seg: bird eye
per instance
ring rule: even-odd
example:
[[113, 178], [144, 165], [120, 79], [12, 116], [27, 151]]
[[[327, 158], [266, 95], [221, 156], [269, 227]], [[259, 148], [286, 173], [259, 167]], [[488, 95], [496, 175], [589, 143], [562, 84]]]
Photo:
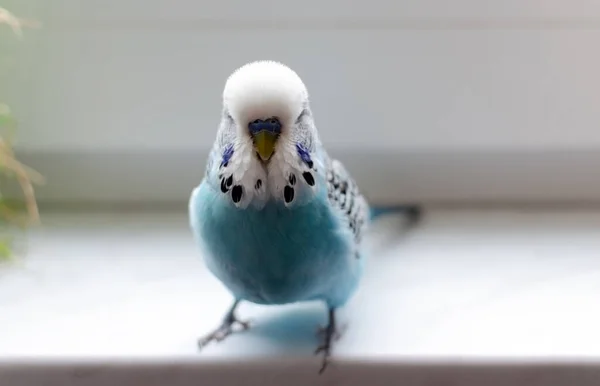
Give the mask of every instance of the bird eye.
[[274, 124], [278, 123], [278, 120], [275, 118], [270, 118], [268, 121], [269, 123]]

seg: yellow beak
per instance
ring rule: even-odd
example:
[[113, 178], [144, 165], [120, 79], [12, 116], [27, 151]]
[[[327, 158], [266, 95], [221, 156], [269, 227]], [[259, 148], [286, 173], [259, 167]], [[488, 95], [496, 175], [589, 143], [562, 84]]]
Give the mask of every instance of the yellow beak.
[[262, 130], [254, 134], [254, 142], [256, 150], [263, 161], [269, 160], [273, 153], [275, 148], [275, 144], [277, 140], [278, 135], [274, 133], [270, 132], [266, 130]]

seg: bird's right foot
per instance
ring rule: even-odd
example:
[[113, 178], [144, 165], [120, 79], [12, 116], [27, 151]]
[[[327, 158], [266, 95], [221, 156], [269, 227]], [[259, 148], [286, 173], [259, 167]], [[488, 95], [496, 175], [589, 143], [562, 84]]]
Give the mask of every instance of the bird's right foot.
[[235, 332], [234, 327], [235, 325], [239, 325], [241, 328], [236, 331], [242, 331], [247, 330], [250, 326], [249, 321], [242, 321], [238, 319], [235, 315], [235, 310], [240, 301], [235, 301], [225, 317], [221, 325], [216, 329], [198, 340], [198, 345], [200, 349], [204, 348], [205, 346], [214, 341], [219, 342], [223, 340], [230, 335]]
[[206, 335], [198, 340], [198, 345], [200, 349], [204, 348], [205, 346], [214, 341], [219, 342], [223, 340], [237, 330], [233, 329], [236, 324], [242, 327], [236, 331], [241, 331], [247, 330], [250, 326], [249, 322], [240, 320], [233, 318], [232, 320], [228, 320], [224, 321], [222, 325], [210, 333]]

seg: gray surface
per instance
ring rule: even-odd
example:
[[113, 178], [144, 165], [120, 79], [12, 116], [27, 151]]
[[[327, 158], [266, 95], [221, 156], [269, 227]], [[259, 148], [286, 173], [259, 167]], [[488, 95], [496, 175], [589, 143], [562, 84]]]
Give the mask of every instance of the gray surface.
[[186, 218], [180, 214], [138, 214], [54, 215], [45, 217], [46, 228], [33, 233], [27, 244], [29, 255], [17, 265], [0, 270], [0, 385], [48, 385], [153, 384], [194, 385], [204, 381], [257, 385], [344, 384], [469, 385], [592, 385], [600, 379], [600, 312], [597, 307], [600, 290], [600, 212], [430, 211], [419, 228], [406, 233], [399, 218], [381, 218], [367, 238], [373, 252], [361, 289], [339, 315], [346, 332], [335, 347], [332, 366], [323, 377], [316, 376], [320, 359], [312, 354], [317, 344], [315, 329], [325, 321], [324, 307], [318, 303], [267, 308], [243, 303], [239, 316], [252, 319], [253, 328], [198, 353], [195, 338], [216, 326], [231, 300], [220, 284], [205, 270], [187, 229]]
[[0, 365], [0, 381], [2, 385], [19, 386], [40, 385], [43, 378], [43, 386], [64, 386], [74, 384], [83, 386], [118, 385], [171, 386], [210, 385], [279, 386], [321, 385], [374, 386], [392, 385], [399, 386], [438, 386], [443, 385], [474, 386], [596, 386], [600, 381], [600, 366], [596, 364], [574, 363], [520, 363], [516, 364], [428, 363], [392, 363], [384, 364], [357, 362], [345, 362], [335, 365], [321, 376], [316, 374], [314, 364], [275, 361], [267, 363], [231, 363], [225, 364], [148, 362], [140, 364], [115, 363], [98, 365], [82, 364], [78, 365], [64, 364], [58, 366], [42, 365], [38, 366]]

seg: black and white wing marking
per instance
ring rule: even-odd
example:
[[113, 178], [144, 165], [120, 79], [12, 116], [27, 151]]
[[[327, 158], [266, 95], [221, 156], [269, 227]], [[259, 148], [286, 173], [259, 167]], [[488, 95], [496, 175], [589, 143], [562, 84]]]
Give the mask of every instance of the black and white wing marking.
[[369, 207], [367, 202], [360, 192], [357, 185], [345, 168], [342, 163], [334, 159], [329, 163], [327, 173], [328, 197], [331, 204], [339, 211], [341, 216], [346, 219], [354, 237], [355, 243], [360, 243], [361, 239], [369, 220]]

